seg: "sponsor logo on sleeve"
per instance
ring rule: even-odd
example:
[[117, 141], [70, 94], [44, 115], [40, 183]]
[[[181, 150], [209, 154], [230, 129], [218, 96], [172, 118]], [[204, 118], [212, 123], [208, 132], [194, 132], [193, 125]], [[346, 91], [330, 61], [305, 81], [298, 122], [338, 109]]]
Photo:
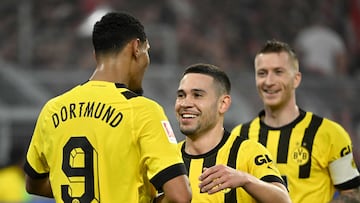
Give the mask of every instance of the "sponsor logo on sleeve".
[[176, 144], [177, 142], [176, 137], [169, 122], [170, 121], [161, 121], [162, 125], [167, 136], [170, 143], [174, 143]]

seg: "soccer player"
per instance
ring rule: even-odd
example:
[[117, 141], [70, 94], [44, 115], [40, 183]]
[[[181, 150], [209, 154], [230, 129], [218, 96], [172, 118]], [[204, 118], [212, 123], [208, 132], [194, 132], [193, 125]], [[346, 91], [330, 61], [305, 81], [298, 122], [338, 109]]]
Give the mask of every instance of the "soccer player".
[[[138, 20], [129, 14], [117, 12], [110, 12], [102, 17], [94, 26], [92, 37], [97, 66], [93, 74], [88, 81], [47, 102], [40, 113], [28, 151], [24, 168], [27, 174], [26, 179], [26, 188], [29, 193], [53, 198], [58, 202], [127, 202], [131, 203], [138, 202], [191, 202], [191, 190], [186, 173], [186, 169], [179, 152], [174, 134], [162, 107], [157, 103], [141, 95], [143, 75], [150, 61], [148, 53], [149, 45], [143, 26]], [[157, 200], [156, 194], [164, 192]]]
[[177, 91], [177, 97], [175, 105], [175, 110], [181, 132], [186, 135], [185, 140], [178, 144], [187, 168], [192, 190], [193, 198], [193, 202], [215, 202], [219, 203], [224, 202], [228, 203], [245, 202], [266, 202], [273, 203], [290, 202], [289, 195], [278, 170], [272, 160], [271, 156], [264, 146], [254, 141], [244, 140], [237, 136], [230, 136], [230, 134], [223, 126], [225, 113], [227, 112], [231, 104], [230, 87], [230, 82], [228, 76], [216, 66], [208, 64], [195, 64], [188, 67], [184, 72]]
[[352, 144], [349, 135], [338, 123], [306, 111], [297, 106], [295, 92], [301, 81], [301, 74], [299, 70], [299, 62], [295, 53], [288, 44], [275, 40], [269, 40], [257, 54], [254, 61], [256, 86], [264, 108], [255, 119], [247, 123], [238, 125], [232, 131], [232, 135], [238, 135], [245, 139], [255, 140], [264, 145], [271, 153], [284, 179], [287, 183], [291, 199], [295, 203], [307, 203], [311, 202], [322, 203], [329, 203], [337, 189], [340, 194], [338, 199], [357, 198], [359, 203], [360, 192], [359, 194], [360, 177], [354, 162], [352, 151]]

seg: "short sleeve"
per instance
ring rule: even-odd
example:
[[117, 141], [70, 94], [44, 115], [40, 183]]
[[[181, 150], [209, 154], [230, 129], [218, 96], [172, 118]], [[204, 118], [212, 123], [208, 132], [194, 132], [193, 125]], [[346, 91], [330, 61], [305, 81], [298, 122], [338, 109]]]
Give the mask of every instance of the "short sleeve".
[[25, 171], [30, 177], [35, 178], [41, 178], [45, 176], [49, 173], [49, 168], [47, 164], [46, 159], [44, 155], [43, 146], [44, 146], [42, 138], [43, 130], [42, 126], [46, 125], [45, 115], [46, 115], [47, 110], [47, 106], [45, 106], [40, 113], [36, 123], [34, 131], [31, 140], [26, 156], [26, 160], [24, 168]]
[[[168, 180], [179, 175], [187, 174], [184, 166], [180, 151], [179, 152], [177, 142], [170, 123], [162, 108], [156, 103], [150, 103], [142, 109], [141, 113], [137, 116], [136, 127], [138, 130], [140, 149], [141, 162], [145, 163], [148, 177], [153, 184], [156, 183], [155, 187], [159, 187]], [[164, 179], [159, 176], [165, 177]], [[164, 172], [164, 171], [166, 171], [166, 176]]]
[[358, 170], [353, 157], [352, 143], [351, 139], [349, 135], [345, 130], [345, 129], [335, 122], [325, 119], [324, 131], [326, 136], [329, 137], [330, 143], [329, 154], [328, 159], [329, 169], [330, 175], [335, 186], [339, 189], [347, 189], [356, 187], [360, 185], [359, 174]]
[[270, 152], [262, 145], [252, 140], [245, 140], [241, 146], [239, 155], [238, 159], [240, 159], [242, 163], [245, 161], [243, 157], [246, 155], [246, 160], [247, 160], [249, 173], [258, 178], [267, 182], [280, 182], [284, 184], [279, 171]]

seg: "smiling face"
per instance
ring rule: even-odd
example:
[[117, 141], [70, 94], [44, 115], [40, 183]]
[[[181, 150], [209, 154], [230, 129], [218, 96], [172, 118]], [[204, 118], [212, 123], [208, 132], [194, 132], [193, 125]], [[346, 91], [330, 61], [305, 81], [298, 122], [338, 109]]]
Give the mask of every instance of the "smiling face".
[[265, 108], [274, 109], [272, 110], [282, 108], [286, 106], [295, 104], [295, 89], [299, 86], [301, 79], [301, 75], [295, 65], [291, 60], [289, 56], [286, 52], [273, 52], [269, 53], [262, 53], [256, 56], [255, 61], [255, 68], [256, 86], [259, 94], [264, 104]]
[[179, 125], [180, 130], [184, 135], [189, 136], [195, 136], [204, 133], [211, 129], [219, 123], [219, 119], [223, 119], [223, 114], [225, 110], [222, 105], [224, 95], [220, 95], [218, 88], [214, 84], [214, 79], [210, 76], [202, 74], [196, 73], [189, 73], [184, 76], [180, 82], [177, 93], [177, 97], [175, 105], [175, 111], [176, 115]]

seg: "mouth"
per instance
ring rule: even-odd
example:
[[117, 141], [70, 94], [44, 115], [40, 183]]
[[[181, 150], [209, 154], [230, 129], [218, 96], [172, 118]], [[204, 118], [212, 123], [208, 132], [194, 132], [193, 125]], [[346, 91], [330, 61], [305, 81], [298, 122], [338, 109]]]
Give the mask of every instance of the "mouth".
[[263, 89], [263, 92], [268, 95], [274, 95], [280, 92], [279, 90], [273, 90], [267, 89]]
[[186, 119], [190, 119], [195, 118], [198, 116], [194, 114], [184, 113], [179, 115], [181, 115], [181, 118]]
[[180, 121], [184, 124], [191, 121], [195, 119], [199, 116], [199, 113], [192, 111], [180, 111], [178, 114], [180, 120], [178, 121]]

